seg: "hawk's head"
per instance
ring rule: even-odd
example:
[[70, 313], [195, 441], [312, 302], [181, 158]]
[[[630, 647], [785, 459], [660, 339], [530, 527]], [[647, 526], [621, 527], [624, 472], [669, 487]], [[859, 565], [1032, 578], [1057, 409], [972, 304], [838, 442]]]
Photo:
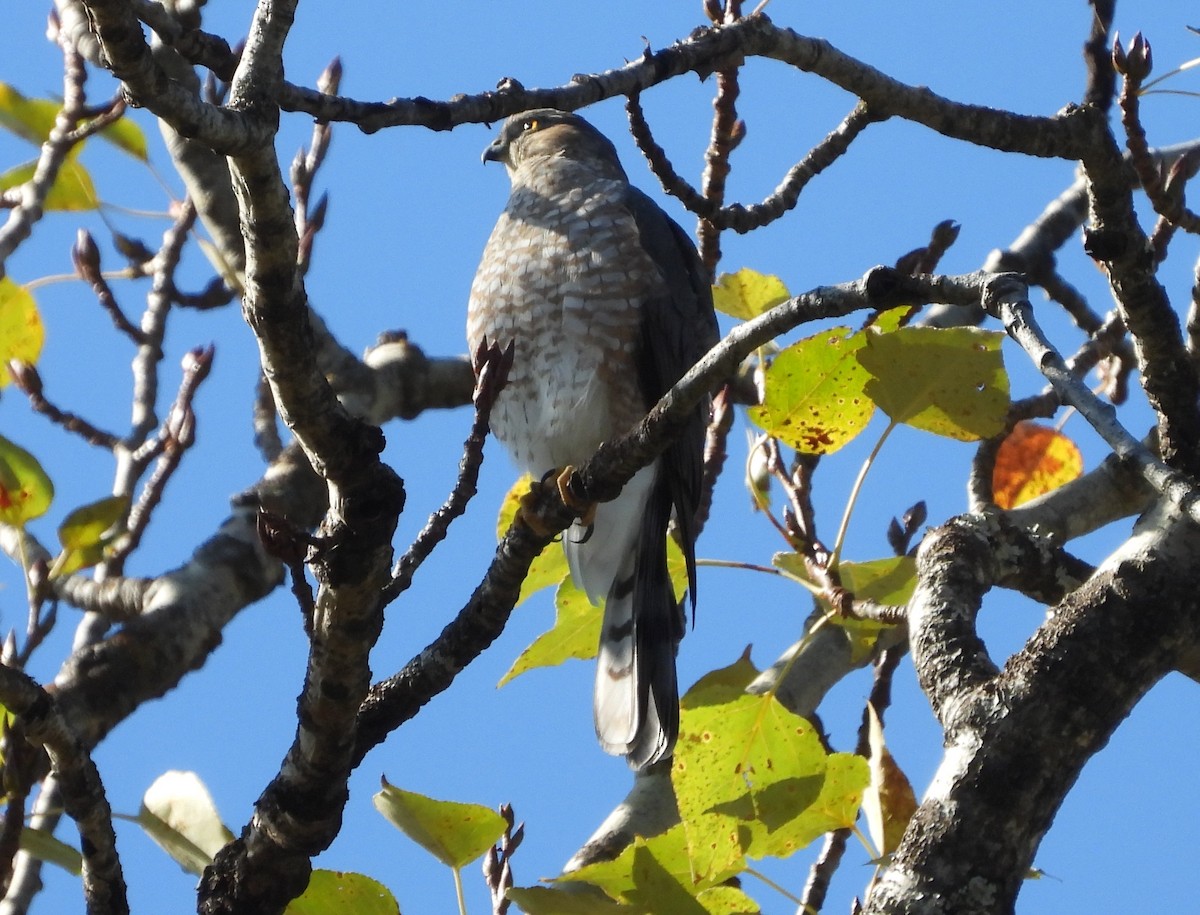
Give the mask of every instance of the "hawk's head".
[[615, 148], [609, 140], [587, 121], [572, 113], [554, 109], [535, 109], [511, 116], [504, 122], [497, 137], [483, 152], [482, 161], [501, 161], [511, 174], [523, 165], [541, 159], [563, 158], [583, 162], [612, 177], [626, 178]]

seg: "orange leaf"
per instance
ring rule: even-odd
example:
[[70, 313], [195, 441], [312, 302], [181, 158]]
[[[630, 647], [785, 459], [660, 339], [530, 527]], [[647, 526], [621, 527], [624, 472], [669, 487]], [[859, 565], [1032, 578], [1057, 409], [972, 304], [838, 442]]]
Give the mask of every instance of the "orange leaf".
[[1003, 509], [1010, 509], [1048, 492], [1079, 476], [1083, 466], [1082, 457], [1076, 445], [1067, 437], [1054, 429], [1031, 422], [1020, 422], [1000, 446], [993, 473], [994, 500]]

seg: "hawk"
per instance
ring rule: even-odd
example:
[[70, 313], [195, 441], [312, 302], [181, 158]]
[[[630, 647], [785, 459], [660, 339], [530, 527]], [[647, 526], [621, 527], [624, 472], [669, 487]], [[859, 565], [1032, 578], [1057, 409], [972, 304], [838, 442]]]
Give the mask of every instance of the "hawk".
[[[666, 391], [709, 349], [718, 336], [708, 277], [687, 234], [648, 197], [630, 185], [612, 143], [586, 120], [568, 112], [541, 108], [509, 117], [482, 157], [505, 164], [512, 184], [511, 195], [488, 241], [470, 292], [468, 335], [472, 352], [483, 340], [516, 347], [512, 371], [491, 415], [492, 428], [519, 466], [537, 478], [588, 459], [601, 443], [631, 430]], [[594, 604], [605, 601], [594, 694], [595, 727], [602, 747], [639, 770], [671, 754], [679, 724], [675, 655], [686, 617], [675, 599], [667, 568], [666, 535], [673, 514], [686, 561], [693, 608], [695, 599], [694, 518], [699, 498], [707, 406], [697, 406], [680, 438], [651, 465], [636, 473], [616, 500], [595, 506], [594, 516], [564, 532], [564, 546], [573, 580]]]

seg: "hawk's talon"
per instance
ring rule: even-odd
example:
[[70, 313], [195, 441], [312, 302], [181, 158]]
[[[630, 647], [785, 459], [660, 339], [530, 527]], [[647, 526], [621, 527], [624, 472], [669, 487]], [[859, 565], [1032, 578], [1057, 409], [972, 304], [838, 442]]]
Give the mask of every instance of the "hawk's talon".
[[572, 466], [567, 464], [557, 476], [556, 483], [560, 498], [566, 506], [579, 514], [579, 523], [589, 529], [582, 543], [591, 535], [591, 529], [594, 525], [597, 503], [585, 499], [577, 495], [575, 491], [578, 486], [576, 469]]

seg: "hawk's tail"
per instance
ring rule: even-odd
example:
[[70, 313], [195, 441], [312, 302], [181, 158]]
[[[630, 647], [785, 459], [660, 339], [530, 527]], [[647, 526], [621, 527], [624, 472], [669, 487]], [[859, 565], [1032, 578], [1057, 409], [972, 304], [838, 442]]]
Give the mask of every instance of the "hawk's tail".
[[666, 534], [673, 504], [666, 484], [657, 479], [646, 500], [637, 537], [625, 554], [607, 596], [598, 652], [594, 700], [595, 725], [600, 742], [608, 753], [626, 756], [629, 765], [637, 771], [670, 755], [678, 735], [679, 711], [675, 659], [676, 647], [683, 633], [683, 614], [674, 597], [666, 562]]

